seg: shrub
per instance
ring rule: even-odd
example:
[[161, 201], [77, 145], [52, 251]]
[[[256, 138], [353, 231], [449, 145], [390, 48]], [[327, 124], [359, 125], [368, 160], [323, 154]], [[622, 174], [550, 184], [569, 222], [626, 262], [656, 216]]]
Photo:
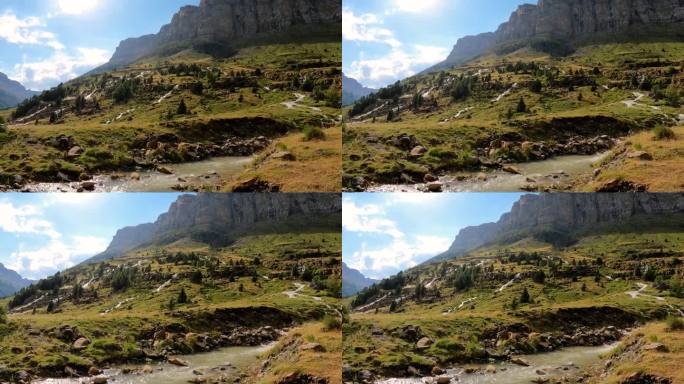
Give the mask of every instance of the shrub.
[[337, 316], [326, 314], [323, 319], [323, 327], [326, 331], [337, 330], [341, 329], [342, 327], [342, 323], [341, 319]]
[[193, 83], [191, 87], [191, 92], [196, 95], [202, 95], [204, 88], [202, 82], [198, 81], [198, 82]]
[[659, 126], [654, 129], [654, 140], [660, 141], [661, 140], [672, 140], [676, 139], [676, 135], [674, 131], [670, 128], [661, 126]]
[[681, 317], [674, 316], [670, 315], [666, 320], [666, 324], [667, 328], [665, 328], [669, 331], [680, 331], [684, 330], [684, 319]]
[[326, 136], [324, 131], [321, 129], [317, 127], [310, 126], [306, 126], [303, 131], [304, 135], [304, 140], [306, 141], [319, 140], [325, 140]]
[[176, 113], [179, 115], [184, 115], [188, 113], [188, 110], [183, 98], [181, 100], [178, 106], [177, 111]]

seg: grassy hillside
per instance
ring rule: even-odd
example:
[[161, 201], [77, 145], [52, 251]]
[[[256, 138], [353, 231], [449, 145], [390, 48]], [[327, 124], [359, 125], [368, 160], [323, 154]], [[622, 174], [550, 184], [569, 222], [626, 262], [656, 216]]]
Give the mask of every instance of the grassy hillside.
[[[324, 323], [337, 318], [341, 279], [340, 256], [340, 233], [310, 230], [297, 233], [244, 236], [231, 246], [218, 248], [185, 239], [161, 247], [153, 246], [133, 251], [109, 261], [80, 265], [43, 281], [2, 302], [11, 309], [7, 321], [0, 325], [2, 334], [0, 362], [4, 367], [3, 379], [8, 380], [24, 374], [42, 377], [85, 375], [110, 366], [166, 360], [169, 356], [203, 352], [226, 346], [263, 344], [280, 339], [280, 331], [307, 322], [305, 329], [322, 328]], [[335, 342], [332, 328], [322, 335], [327, 346]], [[311, 374], [335, 375], [332, 371]]]
[[[341, 80], [341, 51], [339, 43], [313, 42], [244, 47], [232, 58], [218, 59], [189, 51], [162, 58], [148, 58], [124, 68], [104, 73], [85, 75], [44, 93], [12, 110], [0, 113], [10, 123], [0, 134], [0, 181], [9, 187], [20, 188], [28, 181], [59, 182], [85, 180], [94, 175], [160, 167], [164, 164], [196, 161], [217, 156], [247, 156], [257, 154], [284, 140], [302, 159], [294, 158], [289, 161], [299, 170], [291, 172], [292, 180], [279, 176], [275, 170], [263, 168], [261, 177], [268, 181], [272, 175], [281, 189], [290, 191], [310, 187], [323, 191], [339, 190], [333, 169], [339, 169], [339, 150], [333, 144], [338, 123]], [[311, 167], [308, 158], [314, 156], [320, 158], [321, 180], [304, 182], [300, 180]], [[209, 187], [214, 188], [238, 179], [240, 175], [231, 175], [230, 180], [220, 180]], [[204, 186], [187, 183], [182, 189], [196, 189]], [[303, 132], [308, 132], [306, 141], [293, 138]]]
[[[617, 177], [657, 192], [678, 190], [679, 179], [666, 183], [661, 182], [655, 175], [661, 167], [681, 166], [681, 153], [650, 148], [649, 156], [640, 154], [643, 149], [628, 145], [633, 134], [642, 140], [684, 122], [682, 57], [684, 43], [658, 43], [622, 43], [585, 46], [568, 57], [555, 57], [526, 47], [510, 53], [492, 54], [478, 58], [463, 66], [438, 72], [418, 75], [386, 88], [346, 109], [348, 122], [344, 132], [344, 187], [350, 189], [364, 189], [373, 184], [422, 183], [447, 174], [460, 175], [462, 181], [477, 178], [480, 171], [486, 174], [516, 163], [543, 160], [563, 155], [592, 154], [610, 150], [620, 143], [628, 146], [625, 155], [637, 153], [632, 159], [639, 164], [639, 172], [632, 166], [621, 167], [619, 171], [607, 172], [594, 180], [591, 167], [568, 184], [560, 186], [539, 180], [532, 180], [528, 189], [564, 188], [599, 190]], [[659, 135], [650, 147], [681, 148], [679, 135]], [[603, 171], [601, 164], [596, 164], [597, 176]]]
[[[559, 248], [538, 239], [530, 238], [483, 247], [460, 258], [410, 269], [358, 294], [351, 302], [352, 310], [351, 322], [344, 327], [344, 360], [351, 368], [349, 375], [361, 381], [371, 376], [386, 377], [435, 376], [445, 369], [476, 363], [512, 361], [515, 356], [543, 353], [571, 346], [599, 345], [621, 339], [624, 332], [639, 324], [679, 317], [684, 306], [684, 254], [682, 250], [684, 235], [675, 225], [650, 232], [638, 230], [600, 231], [584, 235], [572, 246]], [[665, 370], [645, 362], [638, 368], [656, 375], [675, 378]], [[679, 338], [666, 336], [673, 354], [683, 348]], [[580, 380], [581, 373], [567, 373], [573, 380]], [[664, 354], [669, 362], [677, 355]]]

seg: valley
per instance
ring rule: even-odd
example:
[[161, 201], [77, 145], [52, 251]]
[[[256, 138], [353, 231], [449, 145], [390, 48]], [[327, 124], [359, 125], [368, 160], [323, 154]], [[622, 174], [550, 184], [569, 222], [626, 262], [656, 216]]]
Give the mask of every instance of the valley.
[[677, 383], [684, 378], [680, 365], [684, 343], [682, 328], [684, 313], [682, 253], [682, 213], [684, 198], [681, 194], [619, 193], [615, 194], [566, 194], [524, 195], [498, 222], [462, 229], [448, 250], [424, 263], [383, 280], [347, 299], [352, 311], [350, 323], [344, 325], [344, 380], [362, 383], [494, 383], [501, 381], [515, 383]]
[[[341, 67], [340, 26], [340, 4], [332, 1], [318, 2], [295, 14], [291, 10], [298, 5], [279, 4], [271, 11], [241, 3], [202, 1], [199, 7], [183, 7], [159, 33], [122, 41], [109, 63], [20, 103], [16, 108], [0, 112], [0, 116], [7, 122], [0, 132], [0, 180], [3, 190], [26, 191], [219, 191], [280, 191], [284, 192], [339, 191]], [[216, 17], [235, 21], [234, 29], [226, 31]], [[138, 182], [146, 176], [153, 179], [168, 176], [165, 182]], [[209, 169], [197, 163], [208, 160], [222, 162]], [[255, 25], [243, 25], [242, 14], [249, 15]], [[280, 18], [281, 23], [271, 23], [271, 18]]]
[[[537, 5], [523, 5], [495, 32], [460, 39], [447, 60], [423, 72], [385, 87], [345, 108], [343, 184], [348, 191], [532, 191], [634, 191], [673, 192], [681, 190], [682, 142], [681, 127], [684, 122], [682, 75], [683, 42], [681, 7], [667, 0], [660, 0], [647, 10], [629, 2], [613, 1], [615, 7], [630, 12], [599, 14], [605, 10], [594, 2], [541, 2]], [[567, 156], [581, 156], [586, 160], [578, 170], [561, 160]], [[545, 163], [540, 172], [525, 169], [527, 163]], [[554, 30], [553, 19], [557, 19], [564, 30]], [[510, 184], [507, 179], [514, 176], [522, 180]], [[657, 11], [674, 7], [672, 14]]]
[[1, 379], [16, 382], [56, 383], [105, 382], [157, 383], [178, 382], [216, 383], [221, 382], [266, 383], [306, 382], [341, 383], [341, 315], [340, 296], [341, 284], [339, 219], [341, 211], [340, 196], [334, 195], [297, 194], [201, 194], [181, 196], [156, 222], [122, 229], [116, 234], [106, 251], [78, 265], [36, 282], [0, 303], [8, 310], [0, 325], [0, 349]]

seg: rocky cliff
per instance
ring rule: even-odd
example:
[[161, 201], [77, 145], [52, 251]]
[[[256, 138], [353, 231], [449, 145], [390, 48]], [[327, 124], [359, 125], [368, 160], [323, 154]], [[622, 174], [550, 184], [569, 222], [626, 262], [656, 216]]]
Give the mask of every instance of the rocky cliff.
[[117, 232], [106, 251], [87, 262], [93, 262], [115, 257], [146, 244], [172, 241], [180, 238], [189, 237], [209, 242], [235, 240], [235, 236], [259, 230], [272, 230], [281, 224], [285, 224], [280, 230], [316, 229], [320, 225], [341, 226], [341, 208], [342, 204], [340, 195], [309, 193], [283, 194], [242, 193], [228, 194], [204, 193], [196, 195], [182, 195], [172, 204], [167, 212], [159, 216], [156, 222], [122, 229]]
[[32, 283], [32, 281], [24, 278], [17, 273], [16, 271], [8, 269], [0, 262], [0, 298], [4, 298], [13, 294], [22, 288], [26, 287]]
[[498, 222], [462, 229], [456, 237], [449, 250], [430, 261], [455, 257], [493, 241], [504, 239], [514, 239], [518, 236], [524, 236], [543, 230], [554, 230], [570, 234], [606, 224], [617, 225], [630, 222], [633, 218], [647, 216], [658, 217], [671, 214], [684, 214], [684, 193], [668, 194], [642, 193], [625, 193], [613, 194], [555, 193], [553, 194], [529, 195], [522, 196], [513, 206], [510, 212], [503, 215]]
[[440, 67], [459, 64], [482, 54], [499, 44], [538, 37], [557, 39], [568, 42], [596, 35], [615, 34], [630, 30], [639, 30], [640, 28], [673, 25], [681, 27], [684, 23], [684, 2], [680, 0], [539, 0], [537, 5], [525, 4], [520, 6], [511, 16], [508, 21], [502, 24], [496, 32], [464, 37], [458, 41], [449, 57]]
[[28, 90], [19, 82], [9, 79], [4, 73], [0, 73], [0, 109], [13, 107], [20, 103], [20, 102], [37, 94], [37, 92]]
[[163, 26], [158, 34], [129, 39], [122, 41], [109, 62], [108, 67], [127, 64], [143, 57], [163, 51], [167, 53], [186, 48], [201, 46], [215, 50], [225, 50], [227, 46], [231, 46], [244, 40], [260, 36], [271, 35], [284, 32], [292, 28], [341, 23], [341, 2], [337, 0], [201, 0], [200, 6], [184, 6], [174, 16], [170, 24]]

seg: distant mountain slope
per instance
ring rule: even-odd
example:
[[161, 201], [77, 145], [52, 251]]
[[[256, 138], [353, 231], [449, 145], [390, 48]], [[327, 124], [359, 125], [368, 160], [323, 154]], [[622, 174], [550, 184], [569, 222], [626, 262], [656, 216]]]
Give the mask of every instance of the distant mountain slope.
[[12, 270], [8, 269], [2, 264], [0, 262], [0, 297], [6, 297], [12, 295], [20, 289], [29, 285], [33, 282], [22, 277], [16, 272]]
[[356, 80], [347, 76], [343, 74], [342, 75], [343, 96], [342, 101], [343, 105], [350, 105], [359, 99], [372, 93], [377, 90], [365, 87]]
[[95, 72], [112, 69], [135, 61], [144, 57], [155, 55], [168, 56], [187, 49], [192, 49], [218, 56], [231, 56], [237, 47], [250, 39], [279, 35], [285, 36], [289, 32], [299, 28], [302, 35], [315, 36], [318, 27], [329, 25], [337, 25], [341, 23], [341, 6], [338, 0], [202, 0], [198, 6], [184, 6], [174, 16], [170, 23], [162, 27], [159, 33], [125, 40], [121, 42], [110, 61]]
[[343, 261], [342, 266], [342, 273], [343, 277], [342, 286], [342, 296], [347, 297], [352, 296], [357, 293], [363, 289], [376, 283], [378, 280], [371, 279], [366, 277], [359, 271], [355, 269], [349, 268]]
[[539, 0], [537, 5], [523, 4], [513, 13], [508, 21], [504, 23], [494, 32], [464, 37], [457, 42], [448, 58], [430, 70], [436, 70], [458, 65], [485, 53], [496, 47], [502, 50], [514, 50], [521, 44], [532, 44], [543, 50], [559, 53], [572, 48], [572, 44], [583, 41], [608, 38], [612, 39], [621, 38], [628, 33], [642, 39], [662, 39], [672, 35], [682, 37], [684, 33], [684, 2], [677, 0], [661, 0], [643, 1], [621, 0]]
[[215, 245], [227, 244], [235, 240], [239, 235], [284, 230], [288, 232], [294, 232], [303, 228], [335, 228], [340, 225], [341, 201], [339, 194], [279, 194], [272, 196], [268, 194], [251, 193], [219, 194], [208, 193], [196, 195], [182, 195], [172, 204], [167, 213], [160, 215], [156, 222], [121, 229], [116, 234], [105, 252], [86, 261], [86, 263], [96, 262], [116, 257], [126, 252], [145, 245], [169, 243], [184, 238], [196, 240]]
[[37, 94], [37, 92], [27, 90], [23, 85], [16, 81], [9, 79], [4, 73], [0, 73], [0, 109], [10, 108], [15, 106], [25, 99]]
[[[454, 258], [493, 241], [513, 241], [526, 236], [542, 236], [546, 242], [557, 242], [571, 241], [572, 234], [609, 224], [615, 228], [628, 225], [634, 220], [641, 217], [649, 217], [666, 225], [666, 216], [673, 215], [684, 218], [684, 193], [656, 194], [622, 193], [615, 194], [579, 193], [526, 195], [516, 202], [509, 213], [504, 214], [497, 223], [489, 223], [462, 229], [456, 237], [449, 250], [425, 263], [430, 263]], [[684, 224], [679, 223], [680, 229], [684, 229]]]

